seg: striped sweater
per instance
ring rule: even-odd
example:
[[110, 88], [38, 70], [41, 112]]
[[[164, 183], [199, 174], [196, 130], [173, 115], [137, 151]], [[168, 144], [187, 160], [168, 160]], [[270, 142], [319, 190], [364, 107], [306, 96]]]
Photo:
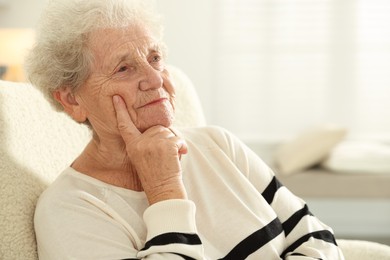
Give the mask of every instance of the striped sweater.
[[305, 202], [294, 195], [276, 179], [272, 171], [257, 156], [235, 137], [221, 128], [213, 127], [182, 129], [181, 133], [187, 143], [189, 152], [181, 160], [183, 179], [188, 195], [188, 200], [168, 200], [149, 206], [144, 192], [137, 192], [113, 186], [80, 173], [68, 167], [41, 196], [35, 212], [35, 227], [40, 259], [212, 259], [229, 259], [233, 260], [248, 259], [329, 259], [333, 260], [344, 259], [340, 250], [337, 246], [332, 230], [311, 214]]

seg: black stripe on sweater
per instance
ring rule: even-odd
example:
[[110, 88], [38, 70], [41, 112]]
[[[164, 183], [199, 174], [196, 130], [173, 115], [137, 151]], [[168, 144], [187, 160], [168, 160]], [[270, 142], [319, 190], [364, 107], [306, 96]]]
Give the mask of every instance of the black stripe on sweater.
[[192, 234], [182, 233], [172, 232], [170, 233], [165, 233], [157, 236], [153, 238], [146, 243], [144, 248], [142, 250], [144, 251], [148, 249], [153, 246], [159, 246], [172, 244], [176, 244], [197, 245], [201, 245], [201, 241], [197, 234]]
[[264, 197], [268, 204], [271, 204], [274, 198], [274, 196], [278, 189], [283, 186], [275, 176], [273, 178], [266, 188], [262, 193], [263, 198]]
[[292, 252], [301, 245], [309, 240], [310, 238], [314, 238], [325, 241], [326, 242], [331, 243], [337, 246], [337, 244], [333, 235], [330, 231], [326, 230], [320, 230], [322, 231], [318, 231], [307, 234], [296, 241], [292, 244], [281, 254], [281, 258], [284, 259], [286, 254], [290, 252]]
[[282, 225], [286, 236], [289, 234], [300, 221], [302, 218], [308, 215], [312, 215], [312, 214], [309, 210], [307, 205], [305, 203], [304, 207], [296, 212], [285, 221]]
[[278, 218], [275, 218], [274, 220], [264, 227], [257, 231], [253, 233], [243, 240], [232, 249], [225, 257], [220, 259], [229, 260], [246, 259], [248, 256], [256, 251], [283, 232], [281, 224]]

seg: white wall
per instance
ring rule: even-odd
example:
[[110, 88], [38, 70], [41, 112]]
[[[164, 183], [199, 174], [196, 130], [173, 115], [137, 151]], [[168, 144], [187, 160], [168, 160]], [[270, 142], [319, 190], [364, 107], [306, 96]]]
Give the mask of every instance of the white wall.
[[35, 26], [45, 2], [45, 0], [0, 0], [0, 27], [23, 28], [32, 28]]
[[196, 87], [199, 95], [208, 121], [212, 120], [213, 103], [212, 99], [213, 89], [213, 53], [214, 11], [214, 1], [206, 0], [161, 0], [156, 2], [158, 3], [158, 9], [164, 18], [165, 30], [165, 40], [168, 47], [168, 62], [180, 68], [186, 72]]
[[[200, 97], [208, 122], [212, 117], [212, 102], [211, 98], [212, 88], [212, 63], [213, 15], [213, 1], [205, 0], [163, 0], [157, 1], [157, 10], [162, 14], [165, 27], [165, 38], [168, 48], [168, 62], [180, 68], [186, 72], [196, 87]], [[34, 28], [39, 18], [40, 13], [45, 4], [46, 0], [0, 0], [0, 27], [13, 27]]]

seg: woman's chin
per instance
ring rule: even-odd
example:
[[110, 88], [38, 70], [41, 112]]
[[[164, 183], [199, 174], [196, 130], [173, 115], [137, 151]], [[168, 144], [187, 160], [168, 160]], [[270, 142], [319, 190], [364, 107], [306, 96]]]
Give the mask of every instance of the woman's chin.
[[173, 115], [172, 117], [168, 117], [160, 118], [157, 119], [152, 121], [146, 122], [145, 123], [140, 125], [138, 128], [141, 133], [145, 132], [148, 129], [155, 126], [162, 126], [168, 128], [172, 126], [174, 119]]
[[163, 104], [151, 106], [150, 108], [140, 110], [137, 114], [137, 121], [136, 125], [140, 132], [143, 132], [152, 127], [159, 125], [165, 127], [171, 127], [173, 123], [175, 116], [173, 106], [168, 102], [164, 102]]

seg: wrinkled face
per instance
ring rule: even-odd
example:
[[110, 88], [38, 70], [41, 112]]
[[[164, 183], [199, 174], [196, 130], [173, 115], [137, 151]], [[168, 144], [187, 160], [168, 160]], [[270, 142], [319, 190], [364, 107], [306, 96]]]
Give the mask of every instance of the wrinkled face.
[[76, 100], [85, 110], [89, 121], [96, 132], [102, 131], [118, 133], [114, 107], [112, 101], [113, 95], [120, 95], [125, 101], [131, 118], [135, 126], [142, 132], [152, 126], [159, 125], [169, 127], [173, 121], [174, 113], [174, 90], [166, 74], [161, 46], [149, 33], [143, 26], [132, 26], [125, 29], [102, 29], [91, 34], [89, 46], [94, 59], [92, 63], [91, 74], [85, 84], [75, 92]]

